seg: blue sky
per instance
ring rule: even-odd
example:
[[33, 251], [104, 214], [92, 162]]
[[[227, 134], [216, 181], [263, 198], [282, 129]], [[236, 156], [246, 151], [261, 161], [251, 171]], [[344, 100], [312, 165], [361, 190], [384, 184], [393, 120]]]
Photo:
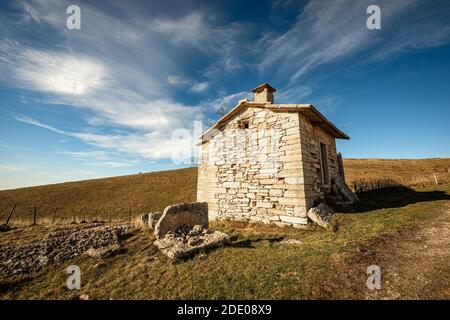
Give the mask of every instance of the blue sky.
[[[34, 0], [1, 2], [0, 10], [0, 189], [177, 168], [189, 165], [171, 162], [171, 154], [178, 144], [171, 139], [174, 129], [183, 128], [193, 133], [193, 121], [201, 121], [204, 129], [217, 118], [216, 110], [222, 106], [231, 107], [254, 87], [263, 82], [268, 82], [278, 89], [275, 98], [279, 103], [312, 103], [352, 139], [338, 142], [338, 147], [345, 157], [407, 158], [450, 157], [450, 8], [447, 1], [230, 1], [85, 1]], [[66, 29], [66, 7], [76, 3], [81, 9], [81, 30]], [[368, 30], [366, 7], [375, 3], [381, 7], [381, 30]]]

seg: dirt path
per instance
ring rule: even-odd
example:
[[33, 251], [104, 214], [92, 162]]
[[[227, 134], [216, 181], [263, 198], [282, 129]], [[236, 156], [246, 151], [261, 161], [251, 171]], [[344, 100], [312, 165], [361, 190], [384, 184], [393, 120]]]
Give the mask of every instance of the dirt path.
[[366, 295], [367, 298], [400, 299], [450, 299], [450, 205], [447, 205], [437, 220], [433, 221], [419, 229], [394, 246], [390, 246], [386, 256], [381, 261], [384, 267], [382, 270], [382, 276], [384, 275], [382, 283], [382, 289], [378, 292], [371, 292]]
[[[331, 266], [337, 272], [317, 293], [318, 298], [351, 299], [450, 299], [450, 203], [446, 203], [437, 219], [429, 221], [425, 224], [408, 229], [402, 230], [393, 235], [380, 235], [368, 241], [348, 244], [344, 250], [333, 256]], [[381, 272], [381, 290], [369, 290], [366, 285], [368, 276], [366, 268], [371, 265], [379, 265]]]

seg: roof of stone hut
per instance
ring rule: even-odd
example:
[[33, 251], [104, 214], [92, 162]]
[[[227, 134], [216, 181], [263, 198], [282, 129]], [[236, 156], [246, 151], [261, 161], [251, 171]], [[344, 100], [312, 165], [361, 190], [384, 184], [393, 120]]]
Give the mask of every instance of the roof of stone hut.
[[[264, 108], [276, 112], [299, 112], [310, 120], [312, 124], [321, 128], [336, 138], [343, 139], [351, 139], [344, 132], [339, 129], [323, 115], [311, 104], [287, 104], [257, 103], [253, 101], [248, 101], [247, 98], [239, 101], [237, 105], [215, 123], [214, 125], [204, 132], [200, 138], [200, 144], [209, 141], [223, 126], [226, 123], [245, 108], [251, 107]], [[255, 93], [263, 91], [266, 87], [270, 92], [274, 92], [277, 90], [265, 82], [251, 91]]]

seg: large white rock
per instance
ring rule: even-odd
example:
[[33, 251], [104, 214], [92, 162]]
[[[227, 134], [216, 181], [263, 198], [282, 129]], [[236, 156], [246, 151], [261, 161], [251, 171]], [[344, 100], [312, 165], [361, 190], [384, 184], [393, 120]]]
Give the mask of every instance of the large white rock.
[[208, 229], [208, 204], [205, 202], [195, 202], [193, 203], [185, 203], [173, 205], [166, 207], [161, 217], [156, 224], [154, 230], [154, 234], [157, 239], [159, 239], [165, 236], [167, 232], [176, 230], [186, 225], [192, 228], [196, 225], [200, 225]]
[[334, 211], [324, 203], [320, 203], [317, 207], [314, 207], [308, 210], [307, 215], [312, 221], [322, 227], [327, 228], [328, 228], [332, 227], [331, 222], [332, 217], [334, 213]]
[[154, 243], [162, 252], [170, 258], [176, 260], [181, 260], [189, 258], [201, 251], [203, 251], [219, 247], [231, 241], [228, 235], [219, 231], [212, 231], [205, 229], [201, 226], [197, 224], [192, 230], [186, 225], [174, 231], [169, 231], [164, 237], [157, 239]]

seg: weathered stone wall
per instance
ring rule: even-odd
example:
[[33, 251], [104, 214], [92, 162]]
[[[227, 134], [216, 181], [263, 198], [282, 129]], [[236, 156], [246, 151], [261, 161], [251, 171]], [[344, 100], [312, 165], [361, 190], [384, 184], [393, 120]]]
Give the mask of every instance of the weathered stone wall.
[[246, 109], [227, 122], [218, 134], [200, 148], [197, 201], [209, 203], [209, 219], [223, 219], [246, 220], [283, 225], [296, 225], [305, 224], [307, 220], [306, 215], [309, 208], [328, 191], [329, 187], [322, 185], [320, 155], [320, 141], [327, 146], [327, 158], [330, 178], [338, 173], [338, 162], [334, 137], [319, 127], [313, 124], [304, 116], [296, 112], [281, 112], [268, 110], [263, 107], [252, 107]]
[[210, 219], [231, 219], [256, 221], [281, 225], [297, 225], [306, 223], [307, 204], [304, 191], [303, 168], [301, 160], [301, 150], [299, 124], [299, 116], [297, 112], [276, 112], [263, 108], [252, 107], [243, 111], [228, 122], [223, 130], [223, 134], [218, 134], [200, 147], [198, 186], [198, 201], [208, 202]]
[[312, 124], [305, 116], [300, 115], [300, 130], [302, 157], [305, 185], [305, 195], [308, 208], [312, 207], [317, 200], [323, 198], [325, 193], [329, 191], [330, 185], [322, 185], [322, 179], [320, 153], [320, 141], [326, 145], [327, 153], [327, 159], [329, 174], [330, 178], [338, 174], [339, 170], [335, 140], [333, 136], [326, 132], [321, 128]]

